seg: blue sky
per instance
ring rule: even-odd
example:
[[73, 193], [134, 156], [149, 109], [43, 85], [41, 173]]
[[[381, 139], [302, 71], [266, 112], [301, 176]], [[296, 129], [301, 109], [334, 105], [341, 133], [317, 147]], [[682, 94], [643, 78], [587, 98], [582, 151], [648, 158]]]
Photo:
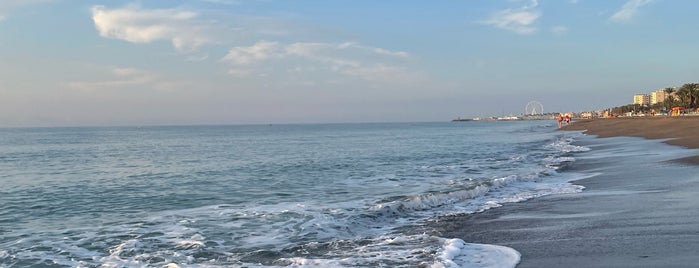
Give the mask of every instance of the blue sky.
[[471, 0], [467, 1], [357, 0], [310, 1], [270, 0], [115, 1], [29, 0], [2, 0], [0, 4], [0, 126], [150, 125], [423, 121], [446, 121], [452, 118], [523, 113], [525, 104], [533, 99], [543, 103], [546, 111], [585, 111], [632, 103], [632, 95], [697, 81], [699, 73], [695, 11], [699, 9], [699, 1], [637, 0], [600, 1], [584, 0]]

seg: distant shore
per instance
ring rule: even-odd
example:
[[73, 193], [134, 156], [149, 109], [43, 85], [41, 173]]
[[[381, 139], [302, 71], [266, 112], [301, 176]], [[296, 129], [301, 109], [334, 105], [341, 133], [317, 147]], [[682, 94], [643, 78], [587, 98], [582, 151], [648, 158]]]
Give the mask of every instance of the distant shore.
[[[695, 149], [699, 148], [699, 117], [692, 116], [688, 117], [681, 116], [677, 117], [661, 116], [663, 117], [631, 117], [588, 119], [575, 120], [572, 124], [562, 127], [561, 130], [584, 130], [585, 134], [596, 135], [600, 138], [622, 136], [641, 137], [649, 139], [669, 139], [665, 143], [678, 146]], [[699, 156], [684, 158], [677, 161], [699, 165]]]

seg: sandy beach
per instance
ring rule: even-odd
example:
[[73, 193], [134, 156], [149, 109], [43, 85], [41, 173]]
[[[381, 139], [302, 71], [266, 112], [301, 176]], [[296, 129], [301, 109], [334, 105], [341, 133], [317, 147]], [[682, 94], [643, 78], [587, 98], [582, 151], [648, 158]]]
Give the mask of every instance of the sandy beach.
[[[694, 149], [699, 148], [699, 117], [690, 117], [686, 116], [678, 117], [629, 117], [579, 120], [574, 122], [570, 125], [562, 127], [561, 130], [582, 130], [587, 134], [596, 135], [601, 138], [609, 137], [622, 136], [642, 137], [649, 139], [669, 139], [665, 143]], [[699, 156], [694, 157], [689, 157], [677, 160], [688, 163], [699, 164]]]
[[[435, 223], [443, 237], [459, 237], [469, 242], [501, 245], [513, 248], [523, 254], [519, 267], [696, 267], [699, 261], [696, 251], [699, 246], [699, 197], [699, 166], [682, 163], [675, 159], [692, 159], [695, 164], [697, 151], [678, 147], [699, 148], [699, 138], [694, 134], [699, 128], [699, 118], [667, 118], [629, 118], [580, 120], [561, 130], [586, 130], [585, 134], [596, 135], [584, 137], [575, 143], [592, 149], [587, 152], [574, 153], [576, 160], [568, 165], [563, 172], [578, 172], [596, 174], [590, 178], [573, 182], [586, 188], [582, 193], [555, 195], [507, 205], [476, 214], [445, 217]], [[670, 139], [663, 143], [652, 139]]]
[[695, 135], [699, 129], [699, 117], [690, 116], [674, 117], [664, 117], [628, 117], [616, 118], [594, 119], [586, 119], [575, 121], [570, 125], [562, 127], [561, 130], [585, 130], [585, 133], [600, 136], [598, 137], [628, 136], [641, 137], [651, 139], [670, 138], [674, 139], [665, 143], [682, 146], [690, 148], [699, 148], [699, 135]]

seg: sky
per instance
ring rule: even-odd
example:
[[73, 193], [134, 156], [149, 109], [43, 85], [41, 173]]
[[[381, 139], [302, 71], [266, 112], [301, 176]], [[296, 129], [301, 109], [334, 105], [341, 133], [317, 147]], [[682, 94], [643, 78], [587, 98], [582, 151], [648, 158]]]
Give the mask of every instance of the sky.
[[575, 112], [602, 109], [632, 103], [633, 95], [699, 80], [698, 25], [694, 11], [699, 10], [699, 1], [639, 0], [421, 0], [189, 0], [110, 1], [84, 0], [1, 0], [0, 5], [0, 127], [308, 123], [448, 121], [454, 118], [524, 114], [527, 102], [541, 101], [545, 112]]

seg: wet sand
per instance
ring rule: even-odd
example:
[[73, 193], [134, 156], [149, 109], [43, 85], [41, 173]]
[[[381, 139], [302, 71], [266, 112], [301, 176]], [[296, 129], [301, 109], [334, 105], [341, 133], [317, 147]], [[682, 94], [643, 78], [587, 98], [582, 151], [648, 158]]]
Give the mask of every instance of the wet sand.
[[634, 136], [652, 139], [678, 137], [665, 143], [696, 148], [696, 138], [684, 131], [694, 131], [699, 125], [699, 119], [652, 118], [630, 119], [602, 119], [576, 122], [564, 130], [587, 130], [587, 133], [611, 138], [588, 138], [577, 142], [592, 149], [588, 152], [575, 153], [576, 161], [570, 164], [564, 172], [596, 173], [600, 175], [574, 182], [587, 188], [581, 193], [549, 196], [520, 203], [513, 203], [481, 213], [443, 217], [435, 221], [433, 226], [437, 226], [435, 235], [461, 238], [468, 242], [508, 246], [520, 252], [523, 256], [518, 267], [698, 267], [699, 257], [696, 253], [699, 246], [699, 166], [670, 161], [675, 155], [663, 156], [653, 152], [672, 151], [683, 157], [696, 154], [696, 150], [684, 150], [652, 140], [618, 137], [613, 136]]
[[[565, 126], [560, 130], [584, 130], [586, 134], [596, 135], [602, 138], [606, 137], [625, 136], [641, 137], [649, 139], [671, 139], [664, 143], [691, 148], [699, 148], [699, 116], [684, 116], [678, 117], [660, 116], [658, 117], [630, 117], [578, 120], [567, 126]], [[699, 165], [699, 156], [677, 159], [681, 162], [690, 163]]]

